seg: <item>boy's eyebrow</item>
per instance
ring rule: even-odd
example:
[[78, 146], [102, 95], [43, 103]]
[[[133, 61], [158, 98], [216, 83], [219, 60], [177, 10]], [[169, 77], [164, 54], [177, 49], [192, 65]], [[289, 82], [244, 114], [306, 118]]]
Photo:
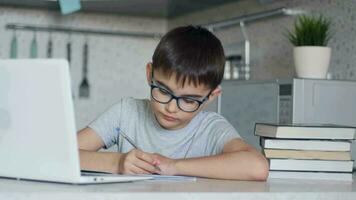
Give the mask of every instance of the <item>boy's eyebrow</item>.
[[171, 92], [173, 92], [170, 88], [160, 81], [156, 80], [154, 81], [156, 82], [161, 86], [162, 86], [166, 89]]
[[[184, 94], [179, 96], [184, 97], [188, 97], [199, 98], [203, 98], [203, 96], [194, 94]], [[160, 81], [156, 80], [154, 81], [156, 82], [161, 86], [162, 86], [170, 92], [173, 93], [173, 91], [166, 85]]]

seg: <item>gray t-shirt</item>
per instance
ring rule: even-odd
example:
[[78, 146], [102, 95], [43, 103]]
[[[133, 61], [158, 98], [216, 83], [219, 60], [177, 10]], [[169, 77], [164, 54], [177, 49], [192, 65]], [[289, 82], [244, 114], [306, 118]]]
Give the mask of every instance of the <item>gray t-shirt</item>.
[[238, 133], [226, 119], [214, 112], [202, 111], [193, 118], [184, 128], [176, 130], [166, 130], [159, 125], [151, 109], [149, 100], [142, 100], [130, 98], [124, 98], [114, 105], [87, 126], [94, 130], [102, 139], [107, 149], [113, 145], [118, 144], [118, 151], [124, 153], [129, 151], [134, 148], [120, 135], [116, 129], [119, 128], [131, 138], [139, 148], [146, 152], [159, 153], [170, 158], [184, 158], [214, 155], [221, 153], [225, 144], [235, 138], [240, 138]]

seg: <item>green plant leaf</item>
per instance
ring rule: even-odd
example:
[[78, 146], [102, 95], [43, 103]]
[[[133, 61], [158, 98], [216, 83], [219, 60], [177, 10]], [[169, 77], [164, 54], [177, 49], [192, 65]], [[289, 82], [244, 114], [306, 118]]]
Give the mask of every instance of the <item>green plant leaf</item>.
[[300, 15], [294, 23], [294, 31], [287, 31], [285, 35], [291, 43], [295, 46], [326, 46], [331, 38], [330, 29], [331, 23], [330, 19], [325, 18], [321, 15], [318, 17], [314, 16]]

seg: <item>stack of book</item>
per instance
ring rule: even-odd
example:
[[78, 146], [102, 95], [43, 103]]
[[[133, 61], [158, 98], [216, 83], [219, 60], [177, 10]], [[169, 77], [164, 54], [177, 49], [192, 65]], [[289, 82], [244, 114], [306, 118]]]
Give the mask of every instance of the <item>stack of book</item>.
[[351, 141], [355, 139], [356, 128], [332, 125], [284, 125], [261, 123], [256, 123], [255, 130], [255, 135], [260, 137], [261, 145], [263, 152], [270, 163], [270, 169], [269, 178], [282, 178], [305, 179], [313, 179], [336, 180], [352, 181], [353, 161], [351, 157]]

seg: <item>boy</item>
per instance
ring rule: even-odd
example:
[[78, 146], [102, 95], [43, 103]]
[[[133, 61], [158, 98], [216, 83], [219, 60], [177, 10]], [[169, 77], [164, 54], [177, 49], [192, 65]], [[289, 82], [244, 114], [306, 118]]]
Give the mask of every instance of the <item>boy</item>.
[[[165, 175], [184, 175], [223, 179], [246, 180], [265, 180], [268, 175], [268, 164], [265, 158], [255, 149], [242, 140], [235, 129], [221, 116], [214, 112], [201, 111], [221, 93], [219, 86], [223, 78], [225, 59], [224, 53], [221, 43], [214, 35], [204, 28], [192, 26], [174, 28], [163, 37], [155, 50], [151, 63], [147, 63], [146, 70], [147, 81], [151, 89], [151, 100], [123, 99], [78, 133], [81, 169], [94, 170], [126, 174], [148, 174], [155, 173]], [[102, 147], [107, 148], [118, 143], [118, 152], [96, 152]], [[123, 134], [128, 135], [136, 144], [139, 149], [135, 149], [131, 144], [124, 139]]]

